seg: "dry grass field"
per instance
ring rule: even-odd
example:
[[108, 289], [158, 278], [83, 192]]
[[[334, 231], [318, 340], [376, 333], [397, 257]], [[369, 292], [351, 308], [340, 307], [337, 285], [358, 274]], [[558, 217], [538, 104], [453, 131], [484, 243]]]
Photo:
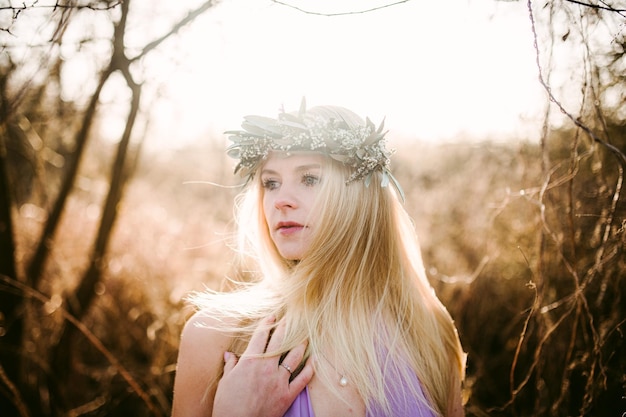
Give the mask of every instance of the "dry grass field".
[[[618, 172], [602, 148], [576, 162], [577, 175], [567, 175], [571, 153], [567, 148], [550, 150], [552, 170], [549, 179], [542, 167], [544, 155], [537, 144], [506, 143], [439, 144], [414, 143], [398, 145], [393, 167], [407, 197], [406, 204], [420, 236], [427, 271], [434, 288], [455, 318], [468, 359], [466, 390], [468, 416], [505, 416], [564, 415], [617, 416], [626, 411], [624, 399], [626, 360], [623, 337], [626, 284], [624, 246], [625, 197], [619, 196], [607, 242], [601, 220], [611, 205]], [[233, 164], [208, 146], [144, 155], [122, 201], [104, 269], [106, 273], [72, 350], [70, 415], [169, 415], [179, 333], [190, 310], [183, 300], [190, 291], [216, 285], [229, 272], [229, 242], [232, 214], [237, 179], [229, 175]], [[44, 359], [57, 334], [58, 323], [66, 319], [59, 301], [64, 292], [72, 289], [86, 264], [107, 186], [98, 163], [103, 153], [94, 153], [65, 213], [40, 290], [43, 296], [30, 304], [26, 347], [32, 383], [43, 391], [54, 385], [54, 375], [47, 375]], [[40, 210], [27, 204], [15, 210], [18, 256], [22, 269], [31, 254], [44, 219]], [[603, 268], [585, 282], [601, 255]]]

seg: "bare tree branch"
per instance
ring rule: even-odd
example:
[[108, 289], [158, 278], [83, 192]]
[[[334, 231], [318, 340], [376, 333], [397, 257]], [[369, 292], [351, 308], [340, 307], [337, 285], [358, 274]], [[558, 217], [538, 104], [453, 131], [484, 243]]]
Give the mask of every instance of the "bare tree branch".
[[215, 2], [212, 0], [208, 0], [196, 9], [188, 13], [187, 16], [180, 21], [171, 28], [169, 32], [166, 33], [157, 39], [153, 41], [148, 44], [142, 49], [141, 53], [129, 60], [133, 62], [141, 58], [146, 55], [157, 47], [171, 36], [198, 17], [200, 15], [210, 8], [213, 7]]
[[591, 8], [605, 10], [619, 13], [626, 12], [626, 9], [617, 9], [612, 7], [608, 5], [605, 5], [593, 4], [581, 1], [573, 0], [565, 0], [565, 1], [576, 4]]
[[[538, 68], [539, 76], [539, 82], [547, 93], [550, 101], [556, 105], [560, 111], [578, 127], [588, 134], [594, 141], [610, 150], [617, 158], [623, 168], [626, 168], [626, 156], [620, 149], [598, 137], [591, 129], [567, 111], [558, 99], [554, 95], [551, 88], [544, 79], [542, 68], [540, 61], [539, 51], [535, 21], [532, 6], [532, 0], [527, 0], [527, 6], [529, 11], [529, 15], [534, 42], [534, 46], [536, 53], [536, 64]], [[565, 0], [575, 3], [579, 3], [579, 2], [572, 0]]]
[[274, 3], [288, 7], [292, 8], [298, 11], [306, 14], [324, 16], [337, 16], [358, 14], [362, 14], [375, 11], [394, 6], [411, 1], [409, 0], [400, 0], [380, 6], [362, 10], [358, 11], [352, 11], [333, 13], [324, 13], [307, 10], [301, 8], [284, 2], [279, 0], [272, 0]]
[[99, 4], [92, 4], [94, 3], [83, 5], [61, 4], [57, 3], [53, 5], [26, 5], [25, 3], [20, 6], [0, 6], [0, 11], [9, 10], [19, 13], [20, 11], [36, 9], [89, 9], [99, 11], [109, 10], [114, 8], [118, 6], [123, 3], [123, 0], [119, 0], [113, 3], [101, 5]]

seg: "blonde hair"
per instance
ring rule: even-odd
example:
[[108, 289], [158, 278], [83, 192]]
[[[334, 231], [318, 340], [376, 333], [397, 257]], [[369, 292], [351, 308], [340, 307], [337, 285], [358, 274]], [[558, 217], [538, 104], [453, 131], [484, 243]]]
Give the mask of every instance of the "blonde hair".
[[[231, 348], [237, 353], [242, 353], [258, 321], [271, 314], [284, 318], [287, 325], [285, 339], [279, 353], [288, 351], [307, 339], [309, 343], [309, 353], [320, 359], [331, 346], [334, 366], [341, 365], [337, 371], [347, 373], [368, 407], [374, 402], [389, 412], [391, 406], [386, 391], [384, 374], [395, 373], [402, 380], [409, 380], [411, 372], [417, 375], [429, 403], [439, 415], [445, 415], [464, 373], [464, 356], [453, 321], [435, 294], [426, 277], [413, 224], [392, 187], [381, 187], [379, 171], [368, 186], [362, 180], [345, 185], [350, 169], [328, 156], [323, 167], [319, 193], [313, 211], [319, 213], [314, 238], [300, 262], [285, 261], [278, 253], [270, 237], [263, 215], [263, 191], [257, 178], [241, 198], [238, 204], [240, 272], [248, 275], [244, 281], [233, 282], [234, 288], [228, 293], [209, 292], [196, 295], [193, 301], [211, 315], [238, 320], [236, 325], [225, 325], [222, 330], [233, 333], [239, 341]], [[308, 110], [329, 117], [340, 116], [351, 123], [362, 123], [359, 117], [340, 107], [319, 107]], [[317, 374], [335, 388], [336, 379], [326, 371]], [[420, 398], [419, 392], [408, 392], [412, 398]]]

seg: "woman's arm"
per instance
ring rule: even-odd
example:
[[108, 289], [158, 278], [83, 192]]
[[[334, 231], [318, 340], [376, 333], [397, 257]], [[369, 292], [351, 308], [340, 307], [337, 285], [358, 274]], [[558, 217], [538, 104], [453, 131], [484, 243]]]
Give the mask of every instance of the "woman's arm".
[[188, 320], [183, 329], [180, 342], [176, 374], [174, 384], [174, 391], [172, 417], [189, 417], [212, 416], [213, 402], [217, 386], [216, 382], [224, 364], [223, 355], [231, 342], [231, 338], [210, 327], [215, 323], [215, 319], [198, 312]]

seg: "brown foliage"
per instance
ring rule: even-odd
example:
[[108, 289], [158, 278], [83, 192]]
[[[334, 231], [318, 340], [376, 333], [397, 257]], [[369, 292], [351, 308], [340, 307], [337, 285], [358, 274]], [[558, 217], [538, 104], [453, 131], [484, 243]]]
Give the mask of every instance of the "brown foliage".
[[[606, 415], [623, 408], [624, 320], [624, 199], [619, 197], [607, 239], [603, 241], [607, 213], [616, 187], [615, 161], [599, 147], [579, 159], [577, 175], [572, 176], [566, 162], [546, 181], [538, 164], [539, 147], [531, 144], [471, 144], [429, 145], [416, 143], [403, 145], [395, 167], [408, 198], [406, 205], [416, 222], [430, 279], [456, 320], [463, 343], [469, 355], [466, 387], [468, 415]], [[90, 332], [77, 339], [72, 347], [71, 386], [75, 388], [69, 409], [91, 415], [152, 415], [148, 403], [166, 415], [169, 411], [179, 332], [189, 312], [183, 299], [189, 291], [215, 285], [228, 271], [230, 221], [235, 190], [186, 181], [210, 181], [224, 184], [224, 157], [207, 148], [145, 156], [122, 204], [110, 251], [104, 262], [104, 276], [95, 303], [81, 323]], [[70, 288], [87, 255], [80, 241], [89, 241], [97, 219], [94, 190], [87, 188], [75, 193], [46, 274], [46, 299], [33, 304], [28, 329], [31, 381], [41, 384], [50, 377], [40, 360], [54, 339], [58, 323], [65, 319], [58, 303], [61, 294]], [[20, 254], [29, 251], [41, 221], [22, 215], [18, 217]], [[551, 151], [552, 158], [569, 161], [568, 151], [558, 148]], [[605, 253], [598, 265], [601, 247]]]

